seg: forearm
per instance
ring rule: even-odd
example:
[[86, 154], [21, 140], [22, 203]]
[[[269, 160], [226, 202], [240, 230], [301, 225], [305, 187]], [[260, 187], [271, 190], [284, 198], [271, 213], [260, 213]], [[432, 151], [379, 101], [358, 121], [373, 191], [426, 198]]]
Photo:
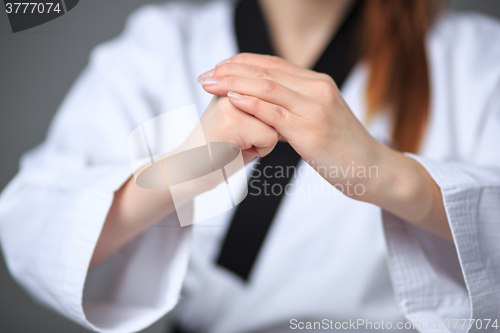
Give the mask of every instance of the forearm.
[[370, 192], [365, 201], [372, 203], [410, 223], [451, 242], [452, 238], [440, 189], [422, 165], [413, 159], [401, 153], [382, 145], [380, 149], [380, 159], [378, 163], [378, 177], [370, 179]]
[[143, 189], [137, 186], [133, 178], [131, 178], [115, 193], [112, 205], [106, 219], [95, 249], [90, 265], [91, 268], [105, 261], [117, 252], [132, 239], [160, 220], [164, 217], [172, 213], [175, 209], [172, 197], [168, 189], [162, 190]]

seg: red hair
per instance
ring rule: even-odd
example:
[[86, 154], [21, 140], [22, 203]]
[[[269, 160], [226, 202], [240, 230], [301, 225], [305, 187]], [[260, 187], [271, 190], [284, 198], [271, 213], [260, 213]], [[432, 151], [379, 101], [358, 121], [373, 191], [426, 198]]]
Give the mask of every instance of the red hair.
[[393, 120], [392, 144], [395, 149], [402, 151], [416, 153], [425, 131], [429, 116], [430, 98], [430, 91], [429, 72], [426, 51], [426, 35], [440, 8], [437, 0], [368, 0], [364, 2], [363, 29], [363, 55], [369, 70], [366, 93], [367, 107], [367, 119], [371, 119], [376, 113], [383, 109], [388, 109]]

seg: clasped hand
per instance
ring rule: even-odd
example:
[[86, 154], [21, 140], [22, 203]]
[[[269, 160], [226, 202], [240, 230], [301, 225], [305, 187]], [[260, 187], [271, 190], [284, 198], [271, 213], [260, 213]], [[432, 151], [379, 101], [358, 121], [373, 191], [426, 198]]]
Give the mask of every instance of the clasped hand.
[[[242, 53], [222, 62], [214, 69], [201, 75], [199, 81], [207, 92], [219, 96], [228, 96], [228, 100], [235, 108], [256, 118], [279, 133], [297, 152], [300, 156], [333, 185], [345, 186], [348, 181], [353, 187], [361, 183], [366, 189], [371, 186], [369, 177], [357, 177], [350, 172], [342, 174], [330, 172], [332, 167], [342, 170], [348, 170], [355, 167], [368, 169], [378, 164], [378, 150], [381, 144], [372, 138], [347, 105], [334, 81], [330, 76], [297, 66], [278, 57], [245, 53]], [[272, 147], [257, 147], [257, 155], [262, 156], [272, 151]], [[269, 136], [269, 130], [260, 132], [253, 131], [254, 141], [260, 136]]]
[[[239, 145], [246, 157], [263, 156], [272, 151], [280, 136], [289, 142], [299, 155], [330, 183], [338, 188], [362, 186], [363, 191], [342, 192], [347, 196], [376, 205], [417, 226], [447, 240], [452, 240], [440, 189], [422, 165], [412, 158], [388, 147], [374, 139], [355, 116], [343, 98], [336, 84], [330, 76], [297, 66], [277, 57], [272, 56], [242, 53], [220, 63], [212, 70], [201, 75], [199, 80], [205, 90], [217, 97], [202, 117], [202, 124], [208, 141], [229, 141]], [[333, 169], [348, 170], [353, 167], [369, 170], [374, 167], [377, 171], [375, 175], [347, 172], [329, 172]]]

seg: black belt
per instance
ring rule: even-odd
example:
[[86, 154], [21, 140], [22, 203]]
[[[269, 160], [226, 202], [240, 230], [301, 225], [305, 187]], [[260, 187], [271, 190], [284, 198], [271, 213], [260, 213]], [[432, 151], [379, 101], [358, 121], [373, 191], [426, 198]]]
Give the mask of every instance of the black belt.
[[[301, 158], [287, 142], [279, 142], [270, 154], [260, 160], [251, 178], [251, 185], [262, 184], [264, 180], [268, 183], [267, 189], [273, 188], [276, 183], [281, 191], [281, 195], [264, 195], [263, 190], [260, 195], [252, 195], [251, 187], [248, 195], [238, 206], [224, 240], [216, 264], [233, 272], [247, 282], [253, 266], [273, 220], [285, 194], [285, 187], [293, 176], [292, 172], [285, 172], [283, 177], [264, 177], [264, 169], [274, 171], [277, 166], [281, 166], [285, 170], [295, 170]], [[332, 77], [340, 88], [356, 62], [359, 54], [355, 37], [358, 17], [361, 11], [361, 1], [358, 1], [344, 21], [318, 61], [313, 69], [318, 72], [326, 73]], [[243, 0], [236, 5], [235, 16], [235, 24], [236, 34], [240, 51], [264, 54], [275, 54], [269, 38], [263, 15], [256, 0]]]

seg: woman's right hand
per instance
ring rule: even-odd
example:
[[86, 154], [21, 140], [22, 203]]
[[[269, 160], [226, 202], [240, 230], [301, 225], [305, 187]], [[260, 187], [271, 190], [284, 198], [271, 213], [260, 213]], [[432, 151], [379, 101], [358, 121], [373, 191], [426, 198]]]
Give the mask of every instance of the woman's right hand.
[[230, 142], [238, 145], [242, 151], [243, 156], [246, 164], [256, 157], [264, 157], [272, 151], [279, 139], [279, 134], [274, 128], [264, 123], [253, 116], [238, 109], [231, 104], [227, 97], [214, 96], [201, 119], [201, 123], [205, 136], [206, 142]]
[[[108, 214], [92, 258], [91, 268], [105, 261], [117, 252], [133, 238], [166, 216], [174, 212], [175, 208], [169, 189], [159, 190], [139, 188], [132, 176], [114, 195], [113, 202]], [[279, 138], [278, 132], [271, 127], [265, 124], [256, 118], [236, 108], [229, 102], [227, 97], [221, 97], [215, 96], [207, 108], [201, 119], [201, 123], [207, 143], [214, 142], [227, 142], [236, 144], [241, 148], [245, 163], [247, 163], [256, 157], [267, 155], [275, 146]], [[199, 188], [190, 193], [194, 195], [199, 194]], [[188, 141], [185, 146], [190, 146]]]

